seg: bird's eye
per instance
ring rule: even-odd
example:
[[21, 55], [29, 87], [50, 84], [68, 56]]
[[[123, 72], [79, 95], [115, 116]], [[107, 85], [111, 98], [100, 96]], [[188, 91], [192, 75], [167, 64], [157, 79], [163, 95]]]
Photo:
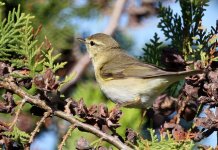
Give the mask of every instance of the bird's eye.
[[92, 41], [90, 41], [90, 45], [93, 46], [96, 44]]

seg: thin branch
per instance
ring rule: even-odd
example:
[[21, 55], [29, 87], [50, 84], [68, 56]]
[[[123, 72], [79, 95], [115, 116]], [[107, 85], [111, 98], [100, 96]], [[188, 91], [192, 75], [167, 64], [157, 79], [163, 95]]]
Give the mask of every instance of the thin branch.
[[72, 100], [70, 99], [66, 99], [67, 103], [64, 108], [64, 112], [67, 114], [71, 114], [70, 106], [72, 102]]
[[214, 128], [210, 128], [212, 129], [209, 129], [203, 132], [198, 132], [193, 139], [195, 142], [198, 142], [205, 138], [209, 137], [213, 132], [218, 131]]
[[[66, 84], [60, 89], [61, 93], [64, 93], [73, 85], [80, 79], [81, 75], [82, 75], [89, 64], [90, 62], [89, 54], [87, 53], [86, 53], [69, 72], [69, 74], [72, 74], [74, 71], [76, 74], [76, 75], [74, 79], [67, 84]], [[114, 5], [114, 8], [108, 25], [104, 31], [105, 34], [112, 35], [116, 28], [118, 24], [119, 20], [120, 17], [123, 9], [126, 2], [126, 0], [117, 0]]]
[[9, 129], [12, 129], [13, 128], [17, 121], [22, 108], [26, 102], [26, 100], [24, 99], [22, 99], [21, 104], [20, 102], [17, 112], [16, 110], [15, 119], [14, 117], [13, 121], [10, 126]]
[[63, 136], [63, 140], [62, 141], [58, 147], [58, 150], [62, 150], [65, 143], [68, 137], [70, 136], [72, 131], [76, 128], [74, 124], [72, 124], [69, 128], [65, 135]]
[[124, 6], [126, 2], [126, 0], [117, 0], [114, 5], [114, 7], [109, 23], [107, 27], [104, 32], [106, 34], [112, 35], [116, 28], [118, 24], [119, 20], [120, 17], [123, 10]]
[[100, 138], [104, 138], [102, 139], [112, 144], [118, 148], [118, 149], [127, 150], [131, 150], [133, 149], [123, 143], [118, 139], [99, 130], [93, 126], [92, 126], [88, 124], [83, 123], [76, 119], [77, 118], [72, 117], [72, 115], [65, 114], [64, 112], [60, 111], [55, 111], [54, 114], [55, 115], [58, 117], [62, 118], [68, 121], [73, 124], [75, 124], [75, 126], [80, 127], [89, 132], [99, 137]]
[[24, 99], [28, 102], [37, 106], [47, 111], [48, 112], [52, 112], [52, 110], [49, 106], [48, 107], [44, 101], [39, 99], [35, 96], [33, 96], [27, 93], [16, 85], [13, 81], [9, 81], [11, 80], [7, 78], [2, 81], [0, 81], [0, 87], [2, 87], [6, 89], [11, 90], [19, 96]]
[[186, 105], [189, 100], [190, 100], [189, 97], [186, 97], [186, 99], [181, 101], [180, 106], [177, 113], [176, 117], [177, 119], [176, 120], [176, 124], [179, 124], [180, 120], [180, 117], [182, 113], [182, 111], [184, 111]]
[[[123, 143], [118, 139], [112, 136], [107, 134], [91, 125], [81, 122], [75, 118], [70, 114], [67, 114], [61, 111], [54, 111], [53, 114], [60, 118], [61, 118], [68, 121], [73, 124], [77, 127], [83, 128], [84, 130], [89, 132], [101, 138], [115, 146], [119, 149], [127, 150], [131, 150], [131, 148]], [[10, 80], [4, 79], [7, 81], [0, 81], [0, 86], [6, 89], [11, 90], [16, 94], [27, 101], [28, 102], [37, 106], [47, 111], [42, 118], [37, 126], [33, 132], [34, 133], [36, 133], [38, 130], [40, 126], [46, 117], [47, 117], [52, 113], [52, 109], [48, 106], [46, 104], [44, 101], [37, 98], [27, 93], [19, 87], [13, 82], [10, 82]], [[30, 138], [30, 143], [32, 140], [32, 138]], [[33, 133], [32, 136], [30, 137], [33, 137]]]
[[103, 138], [100, 138], [96, 140], [91, 143], [90, 146], [93, 146], [95, 148], [99, 145], [100, 145], [103, 140]]
[[38, 121], [35, 128], [31, 133], [31, 137], [30, 135], [29, 143], [32, 143], [33, 139], [35, 136], [40, 130], [41, 125], [44, 123], [46, 118], [50, 116], [51, 113], [49, 112], [45, 112], [42, 118], [41, 118], [39, 122]]
[[0, 131], [8, 131], [9, 129], [9, 125], [6, 123], [2, 121], [0, 121]]

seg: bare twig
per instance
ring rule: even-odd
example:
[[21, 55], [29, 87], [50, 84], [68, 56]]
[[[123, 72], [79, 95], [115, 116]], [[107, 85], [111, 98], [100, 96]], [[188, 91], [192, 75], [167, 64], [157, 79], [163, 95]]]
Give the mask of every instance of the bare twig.
[[77, 118], [72, 117], [72, 115], [65, 114], [64, 112], [60, 111], [55, 111], [54, 114], [55, 115], [58, 117], [62, 118], [68, 121], [73, 124], [75, 124], [75, 126], [80, 127], [89, 132], [101, 138], [117, 147], [118, 149], [127, 150], [131, 150], [131, 148], [123, 143], [118, 139], [99, 130], [93, 126], [92, 126], [88, 124], [83, 123], [76, 119]]
[[90, 146], [93, 146], [95, 148], [99, 145], [100, 145], [103, 140], [103, 138], [100, 138], [96, 140], [91, 143]]
[[107, 27], [104, 32], [106, 34], [112, 35], [116, 28], [118, 24], [119, 20], [120, 17], [123, 10], [124, 6], [126, 2], [126, 0], [119, 0], [115, 2], [113, 11], [111, 16], [110, 21]]
[[45, 112], [43, 116], [40, 120], [41, 121], [37, 122], [37, 124], [35, 128], [31, 133], [31, 135], [29, 139], [28, 143], [25, 147], [25, 150], [30, 150], [30, 145], [33, 141], [33, 140], [36, 135], [40, 130], [40, 128], [42, 124], [49, 115], [50, 117], [50, 113], [49, 112]]
[[[61, 93], [63, 93], [67, 91], [68, 89], [69, 88], [76, 83], [83, 73], [89, 64], [90, 63], [90, 59], [88, 54], [86, 53], [77, 63], [69, 72], [69, 74], [73, 74], [71, 73], [76, 72], [76, 75], [74, 79], [67, 84], [64, 85], [61, 89]], [[105, 34], [112, 35], [116, 28], [118, 24], [119, 20], [120, 17], [124, 6], [126, 2], [126, 0], [117, 0], [114, 5], [114, 8], [108, 25], [104, 31]]]
[[9, 129], [9, 125], [6, 123], [2, 121], [0, 121], [0, 131], [8, 131]]
[[203, 132], [198, 132], [193, 139], [195, 142], [198, 142], [205, 138], [209, 137], [212, 133], [216, 131], [216, 129], [214, 128], [210, 128], [212, 129], [209, 129]]
[[64, 108], [64, 112], [67, 114], [70, 114], [71, 113], [70, 106], [72, 102], [72, 99], [66, 99], [67, 104], [66, 104]]
[[39, 132], [41, 126], [45, 121], [46, 118], [50, 116], [51, 113], [49, 112], [45, 112], [42, 118], [41, 118], [39, 122], [38, 121], [35, 128], [31, 133], [31, 137], [30, 135], [29, 143], [32, 143], [33, 139], [37, 133], [38, 132]]
[[[54, 111], [53, 114], [60, 118], [61, 118], [68, 121], [73, 124], [77, 127], [83, 128], [84, 130], [89, 132], [101, 138], [115, 146], [120, 149], [126, 150], [130, 150], [131, 149], [130, 147], [126, 145], [118, 139], [112, 136], [107, 134], [91, 125], [81, 122], [75, 118], [70, 114], [67, 114], [61, 111]], [[24, 99], [28, 102], [37, 106], [47, 111], [45, 113], [44, 115], [37, 125], [37, 126], [32, 133], [35, 133], [33, 134], [32, 134], [30, 139], [29, 142], [32, 142], [32, 139], [37, 132], [42, 123], [52, 112], [52, 110], [44, 101], [37, 98], [27, 93], [19, 87], [13, 82], [7, 81], [7, 79], [0, 81], [0, 86], [6, 89], [11, 90], [16, 94], [20, 96], [20, 97]]]
[[26, 102], [26, 100], [24, 99], [22, 99], [21, 104], [20, 102], [17, 112], [16, 110], [15, 119], [14, 117], [13, 121], [10, 126], [9, 129], [12, 129], [13, 128], [17, 121], [22, 108]]
[[66, 133], [63, 137], [63, 139], [59, 146], [58, 145], [58, 150], [62, 150], [65, 143], [67, 139], [71, 134], [72, 131], [76, 128], [74, 124], [72, 124], [68, 129]]
[[0, 81], [0, 86], [6, 88], [4, 89], [8, 89], [11, 90], [19, 96], [24, 99], [28, 102], [37, 106], [47, 111], [48, 112], [52, 112], [52, 109], [48, 106], [46, 104], [43, 100], [38, 99], [38, 98], [27, 93], [16, 85], [15, 83], [6, 78], [7, 79], [5, 79], [2, 81]]
[[186, 105], [189, 100], [190, 100], [189, 97], [186, 97], [186, 99], [181, 101], [179, 109], [176, 116], [176, 124], [179, 124], [180, 120], [180, 117], [182, 113], [182, 111], [184, 111]]

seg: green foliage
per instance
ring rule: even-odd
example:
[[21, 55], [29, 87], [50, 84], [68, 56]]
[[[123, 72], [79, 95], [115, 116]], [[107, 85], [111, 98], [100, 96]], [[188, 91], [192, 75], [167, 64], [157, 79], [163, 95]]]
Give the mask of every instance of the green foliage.
[[[218, 38], [216, 29], [212, 27], [211, 31], [207, 33], [207, 30], [203, 28], [201, 19], [204, 15], [205, 8], [208, 4], [209, 0], [202, 0], [204, 1], [196, 0], [179, 0], [181, 8], [182, 15], [174, 14], [173, 9], [169, 7], [164, 7], [160, 2], [159, 7], [159, 12], [158, 16], [160, 19], [158, 26], [163, 32], [166, 38], [166, 40], [170, 41], [170, 44], [166, 45], [169, 49], [176, 50], [182, 53], [184, 57], [185, 61], [190, 61], [201, 60], [206, 63], [214, 60], [218, 60], [218, 57], [214, 57], [210, 50], [215, 51], [216, 47], [217, 47], [216, 42]], [[159, 41], [159, 36], [155, 33], [153, 39], [151, 39], [149, 44], [144, 44], [147, 45], [143, 48], [144, 54], [139, 58], [148, 63], [154, 64], [162, 67], [160, 61], [163, 50], [161, 46], [163, 42]], [[170, 95], [177, 96], [182, 86], [182, 82], [172, 85], [167, 91]]]
[[178, 97], [181, 91], [181, 89], [182, 89], [185, 82], [185, 80], [182, 80], [173, 84], [168, 88], [166, 89], [165, 93], [167, 93], [172, 96], [174, 97]]
[[193, 45], [195, 48], [196, 53], [195, 54], [199, 56], [200, 60], [203, 60], [207, 62], [212, 61], [217, 61], [218, 59], [217, 55], [215, 58], [213, 54], [215, 53], [217, 46], [218, 48], [217, 43], [218, 35], [218, 30], [213, 27], [212, 26], [210, 32], [206, 32], [208, 31], [205, 29], [203, 29], [202, 24], [199, 28], [198, 33], [197, 32], [196, 36], [192, 37], [193, 41]]
[[13, 64], [11, 65], [18, 68], [26, 67], [32, 69], [31, 71], [35, 72], [34, 71], [34, 64], [39, 65], [36, 63], [34, 63], [35, 59], [34, 56], [37, 54], [36, 45], [37, 40], [33, 40], [33, 36], [32, 31], [33, 30], [32, 26], [30, 26], [31, 21], [30, 20], [34, 17], [20, 12], [20, 6], [19, 6], [17, 11], [16, 12], [14, 8], [12, 12], [9, 12], [8, 17], [8, 18], [3, 20], [0, 24], [0, 33], [1, 31], [0, 39], [0, 60], [3, 61], [7, 61]]
[[[206, 31], [203, 31], [201, 23], [202, 18], [204, 15], [205, 7], [209, 5], [208, 4], [209, 0], [202, 0], [204, 1], [196, 0], [189, 0], [185, 1], [181, 0], [179, 2], [181, 7], [182, 17], [177, 14], [173, 14], [173, 10], [169, 7], [168, 8], [164, 7], [160, 4], [159, 6], [160, 8], [160, 12], [158, 16], [160, 19], [158, 26], [163, 32], [166, 37], [166, 40], [170, 40], [171, 42], [170, 46], [185, 54], [185, 60], [196, 60], [200, 59], [200, 51], [205, 50], [207, 44], [207, 40], [210, 36], [208, 35]], [[193, 37], [198, 37], [197, 43], [193, 41]], [[198, 44], [197, 49], [195, 49], [195, 44]]]
[[24, 1], [17, 1], [7, 0], [6, 2], [5, 0], [5, 5], [3, 8], [3, 17], [5, 17], [11, 9], [12, 8], [17, 8], [18, 4], [21, 4], [21, 9], [23, 13], [29, 14], [29, 13], [35, 16], [34, 22], [32, 24], [34, 28], [36, 28], [41, 25], [42, 25], [41, 32], [40, 36], [39, 34], [38, 36], [38, 40], [41, 44], [44, 40], [45, 35], [46, 35], [53, 45], [54, 49], [69, 49], [72, 47], [72, 43], [74, 31], [74, 27], [71, 23], [70, 25], [70, 20], [74, 14], [69, 11], [73, 5], [74, 1], [70, 0], [58, 1], [60, 0], [53, 0], [51, 1], [43, 0], [39, 2], [38, 0]]
[[0, 1], [0, 6], [2, 6], [6, 4]]
[[158, 65], [156, 66], [160, 66], [161, 65], [160, 60], [162, 51], [161, 49], [161, 45], [164, 43], [159, 41], [160, 39], [157, 34], [156, 32], [153, 38], [153, 39], [150, 40], [150, 43], [146, 43], [145, 46], [147, 47], [143, 48], [144, 53], [143, 56], [140, 57], [141, 60], [148, 63]]
[[65, 84], [70, 82], [71, 81], [72, 81], [76, 74], [77, 73], [72, 73], [72, 74], [65, 76], [64, 80], [62, 81], [61, 82], [58, 89], [60, 90]]
[[[211, 32], [207, 34], [207, 30], [203, 29], [201, 20], [204, 15], [205, 8], [208, 4], [209, 0], [205, 0], [201, 1], [197, 0], [189, 0], [185, 1], [181, 0], [178, 2], [180, 3], [182, 15], [174, 14], [172, 8], [168, 7], [163, 7], [161, 3], [159, 3], [159, 12], [158, 16], [160, 19], [158, 26], [163, 32], [167, 40], [171, 42], [167, 47], [168, 47], [183, 53], [185, 57], [185, 60], [197, 60], [201, 59], [202, 60], [209, 59], [208, 53], [209, 47], [208, 42], [215, 32], [215, 29], [212, 28]], [[144, 50], [144, 54], [141, 58], [146, 62], [154, 64], [160, 66], [161, 49], [158, 47], [163, 43], [158, 41], [159, 39], [157, 34], [155, 32], [154, 38], [150, 44], [146, 44], [146, 47], [142, 50]]]
[[17, 141], [17, 142], [22, 144], [24, 146], [28, 141], [28, 140], [30, 137], [27, 133], [22, 131], [18, 128], [15, 126], [14, 126], [12, 131], [3, 132], [2, 134], [6, 136], [11, 138], [12, 140]]
[[[20, 9], [20, 5], [17, 10], [17, 12], [14, 8], [13, 11], [9, 13], [8, 18], [3, 20], [0, 24], [0, 33], [1, 31], [0, 40], [0, 60], [5, 62], [9, 62], [12, 66], [19, 69], [20, 68], [25, 68], [29, 70], [30, 70], [30, 72], [29, 76], [33, 77], [35, 74], [40, 72], [46, 68], [51, 68], [54, 72], [61, 68], [63, 68], [66, 63], [67, 62], [55, 63], [55, 62], [61, 55], [62, 54], [58, 54], [54, 56], [52, 54], [53, 50], [54, 49], [50, 47], [45, 50], [43, 50], [43, 44], [39, 46], [37, 45], [37, 41], [36, 37], [38, 33], [33, 34], [33, 29], [31, 20], [35, 17], [28, 14], [26, 15], [25, 13], [21, 13]], [[46, 39], [47, 44], [48, 44], [48, 40]]]
[[171, 40], [173, 48], [174, 47], [176, 47], [181, 50], [183, 46], [182, 40], [183, 36], [182, 32], [182, 20], [180, 15], [176, 14], [174, 16], [173, 11], [170, 7], [167, 8], [162, 6], [160, 2], [159, 8], [160, 10], [160, 12], [158, 16], [160, 18], [160, 22], [159, 22], [158, 26], [163, 32], [166, 38], [166, 40]]
[[[158, 17], [161, 19], [159, 24], [158, 25], [159, 29], [160, 27], [166, 37], [166, 41], [170, 39], [172, 43], [171, 45], [181, 51], [185, 53], [190, 51], [187, 50], [191, 50], [190, 47], [192, 43], [192, 37], [199, 34], [199, 30], [198, 30], [201, 23], [202, 18], [204, 15], [205, 8], [204, 7], [208, 6], [208, 4], [209, 0], [205, 0], [201, 1], [197, 0], [186, 0], [188, 1], [179, 0], [180, 4], [182, 13], [182, 17], [177, 14], [173, 14], [173, 10], [169, 7], [167, 8], [163, 7], [160, 3], [160, 12]], [[201, 41], [204, 42], [206, 41]]]
[[2, 6], [4, 6], [6, 4], [0, 1], [0, 20], [2, 20], [3, 16], [3, 11], [4, 11]]
[[149, 129], [151, 136], [151, 141], [147, 140], [145, 140], [141, 138], [137, 141], [138, 145], [138, 147], [134, 148], [139, 150], [141, 149], [158, 150], [156, 149], [165, 150], [189, 150], [193, 149], [194, 145], [193, 141], [189, 140], [179, 141], [177, 141], [171, 137], [173, 136], [168, 132], [167, 131], [167, 136], [160, 135], [160, 141], [157, 137], [154, 130], [153, 129]]
[[49, 49], [49, 50], [45, 52], [46, 51], [42, 51], [43, 54], [45, 58], [45, 62], [44, 60], [43, 64], [45, 67], [43, 68], [49, 68], [53, 70], [53, 72], [55, 72], [59, 69], [63, 68], [67, 63], [68, 62], [64, 62], [56, 63], [57, 59], [61, 57], [61, 53], [54, 55], [52, 55], [54, 49], [53, 48]]

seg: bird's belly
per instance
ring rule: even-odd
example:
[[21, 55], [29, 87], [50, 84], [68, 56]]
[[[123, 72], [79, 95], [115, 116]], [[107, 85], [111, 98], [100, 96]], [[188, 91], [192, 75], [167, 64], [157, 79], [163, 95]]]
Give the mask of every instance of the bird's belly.
[[101, 88], [105, 95], [109, 98], [114, 102], [122, 105], [122, 104], [134, 102], [134, 101], [138, 100], [137, 103], [132, 103], [132, 106], [130, 105], [127, 107], [146, 107], [151, 106], [153, 103], [154, 99], [164, 91], [168, 85], [168, 83], [166, 79], [145, 79], [131, 78], [127, 78], [129, 79], [124, 79], [112, 80], [104, 82], [104, 84], [101, 84]]

